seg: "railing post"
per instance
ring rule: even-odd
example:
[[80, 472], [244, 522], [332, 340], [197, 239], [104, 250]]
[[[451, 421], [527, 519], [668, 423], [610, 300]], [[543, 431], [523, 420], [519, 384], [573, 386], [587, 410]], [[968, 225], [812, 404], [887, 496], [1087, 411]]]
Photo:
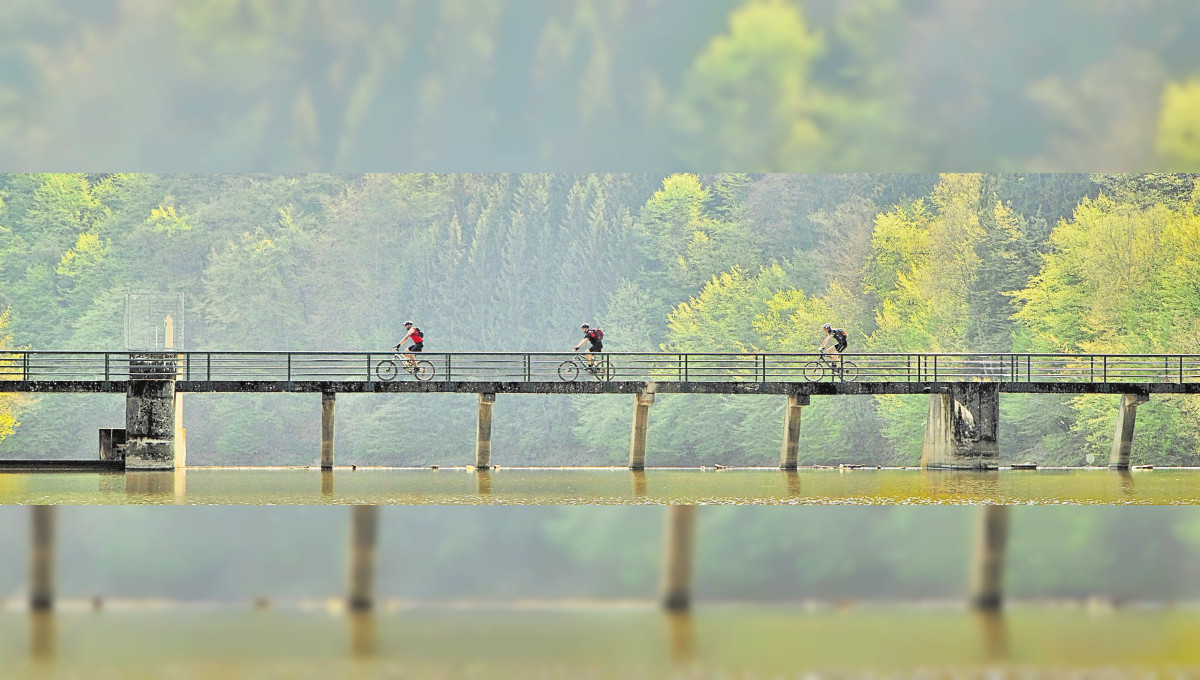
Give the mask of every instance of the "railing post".
[[452, 372], [452, 363], [451, 359], [452, 355], [448, 353], [446, 355], [446, 374], [445, 381], [450, 383]]
[[525, 382], [531, 382], [531, 356], [528, 354], [524, 354], [524, 358]]
[[206, 353], [206, 382], [211, 382], [212, 378], [211, 363], [211, 353]]
[[25, 352], [22, 356], [22, 374], [24, 382], [29, 380], [29, 353]]
[[1103, 366], [1102, 364], [1103, 372], [1103, 382], [1106, 383], [1108, 382], [1107, 377], [1107, 354], [1102, 357]]
[[368, 352], [366, 355], [366, 381], [371, 383], [371, 353]]
[[287, 355], [287, 382], [291, 383], [292, 379], [292, 356], [290, 352]]
[[935, 354], [933, 357], [933, 382], [937, 383], [938, 373], [938, 356]]
[[687, 383], [690, 379], [689, 377], [688, 366], [688, 354], [682, 354], [681, 358], [683, 370], [683, 381]]
[[1181, 354], [1179, 357], [1179, 383], [1182, 384], [1184, 383], [1183, 366], [1183, 357]]
[[191, 352], [189, 352], [184, 355], [185, 357], [185, 379], [190, 381], [190, 362]]
[[110, 355], [106, 352], [104, 355], [104, 381], [107, 382], [110, 380]]
[[1031, 359], [1031, 355], [1027, 354], [1026, 357], [1026, 362], [1027, 382], [1031, 382], [1032, 380]]

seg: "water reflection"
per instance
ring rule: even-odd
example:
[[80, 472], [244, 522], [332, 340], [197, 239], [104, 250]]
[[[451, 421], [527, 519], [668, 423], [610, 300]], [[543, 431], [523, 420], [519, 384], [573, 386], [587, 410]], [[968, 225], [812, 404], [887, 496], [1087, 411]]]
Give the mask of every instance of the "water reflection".
[[975, 610], [973, 614], [981, 633], [984, 659], [989, 662], [1006, 661], [1009, 656], [1009, 647], [1006, 617], [1002, 612]]
[[699, 469], [654, 469], [633, 472], [625, 468], [544, 469], [504, 468], [502, 481], [496, 472], [465, 467], [439, 470], [391, 468], [335, 472], [301, 469], [190, 468], [183, 472], [130, 470], [124, 473], [0, 473], [0, 505], [168, 503], [213, 504], [468, 504], [472, 503], [533, 504], [702, 504], [759, 503], [949, 504], [1012, 503], [1200, 504], [1200, 468], [1166, 468], [1118, 472], [1100, 468], [979, 471], [899, 469], [866, 470], [750, 468], [726, 469], [716, 473]]
[[996, 470], [932, 470], [921, 470], [924, 492], [930, 496], [955, 497], [964, 497], [970, 499], [996, 498], [1000, 491], [1000, 472]]
[[783, 470], [782, 473], [784, 475], [786, 487], [786, 497], [790, 499], [795, 499], [801, 497], [801, 484], [798, 471], [794, 470]]
[[377, 624], [375, 615], [369, 611], [357, 611], [351, 610], [348, 617], [350, 636], [350, 647], [352, 655], [356, 657], [369, 657], [376, 654]]
[[31, 646], [30, 653], [35, 660], [48, 661], [54, 658], [56, 650], [56, 620], [53, 611], [36, 611], [30, 611], [31, 639]]
[[672, 661], [678, 663], [686, 663], [692, 661], [694, 654], [694, 642], [695, 634], [693, 616], [688, 612], [668, 612], [664, 614], [667, 627], [667, 635], [669, 654]]
[[1121, 469], [1117, 471], [1119, 475], [1122, 494], [1126, 496], [1133, 496], [1135, 493], [1135, 488], [1133, 476], [1130, 470], [1126, 469]]
[[176, 494], [178, 471], [166, 470], [128, 470], [124, 473], [126, 496], [131, 500], [139, 501], [146, 500], [164, 501], [174, 499]]
[[635, 498], [644, 498], [647, 493], [647, 483], [645, 470], [631, 470], [630, 473], [632, 476], [632, 493]]

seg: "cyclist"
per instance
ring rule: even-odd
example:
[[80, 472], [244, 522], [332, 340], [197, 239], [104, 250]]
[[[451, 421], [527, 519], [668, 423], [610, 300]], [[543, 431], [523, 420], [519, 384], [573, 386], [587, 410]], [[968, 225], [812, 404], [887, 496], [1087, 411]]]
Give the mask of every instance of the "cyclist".
[[403, 323], [407, 333], [402, 339], [394, 348], [395, 351], [400, 351], [402, 345], [407, 341], [411, 340], [413, 344], [409, 346], [405, 356], [407, 360], [408, 369], [411, 371], [415, 368], [416, 363], [414, 353], [423, 351], [423, 332], [410, 320]]
[[818, 349], [823, 353], [827, 345], [832, 342], [832, 350], [836, 353], [841, 355], [847, 347], [847, 333], [842, 328], [833, 328], [830, 323], [825, 323], [822, 328], [827, 334]]
[[598, 328], [591, 328], [586, 322], [580, 326], [584, 338], [574, 347], [572, 351], [578, 351], [581, 345], [586, 341], [591, 344], [586, 355], [588, 362], [587, 370], [594, 373], [596, 369], [593, 354], [602, 352], [603, 346], [602, 342], [603, 336], [603, 331]]

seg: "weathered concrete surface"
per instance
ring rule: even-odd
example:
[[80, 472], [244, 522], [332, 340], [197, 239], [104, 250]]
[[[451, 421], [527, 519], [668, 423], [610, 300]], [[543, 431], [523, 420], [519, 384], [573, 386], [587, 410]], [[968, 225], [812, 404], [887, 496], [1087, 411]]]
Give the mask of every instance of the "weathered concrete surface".
[[798, 445], [800, 430], [802, 408], [810, 404], [810, 396], [806, 394], [790, 394], [787, 398], [780, 463], [780, 468], [786, 470], [793, 470], [797, 469], [798, 451]]
[[321, 469], [326, 470], [331, 470], [334, 463], [334, 436], [336, 397], [334, 392], [327, 391], [322, 393], [321, 430]]
[[56, 549], [55, 541], [56, 527], [56, 506], [37, 505], [31, 507], [30, 597], [30, 608], [35, 611], [44, 611], [52, 609], [55, 597]]
[[175, 382], [171, 380], [132, 380], [127, 383], [126, 400], [126, 433], [127, 443], [125, 463], [127, 469], [173, 469], [175, 465]]
[[371, 505], [359, 505], [352, 508], [350, 583], [347, 604], [350, 609], [356, 611], [364, 611], [373, 608], [373, 591], [375, 571], [378, 513], [378, 507]]
[[636, 393], [632, 425], [629, 466], [633, 470], [642, 470], [645, 466], [646, 441], [648, 422], [648, 412], [655, 399], [655, 383], [643, 383], [643, 388]]
[[921, 465], [927, 468], [975, 469], [994, 468], [998, 466], [999, 387], [997, 383], [972, 382], [951, 384], [948, 391], [931, 395]]
[[662, 606], [671, 611], [688, 610], [691, 602], [691, 585], [693, 569], [694, 542], [696, 515], [696, 506], [688, 505], [668, 506], [666, 520], [661, 595]]
[[979, 509], [969, 572], [968, 602], [972, 608], [983, 610], [999, 610], [1003, 603], [1003, 580], [1009, 521], [1009, 507], [1001, 505], [983, 505]]
[[495, 393], [479, 393], [479, 406], [477, 428], [476, 453], [475, 468], [480, 469], [490, 468], [492, 416], [492, 412], [496, 397]]
[[1130, 458], [1134, 434], [1137, 406], [1149, 400], [1148, 394], [1123, 394], [1118, 405], [1118, 415], [1116, 423], [1113, 442], [1110, 453], [1109, 467], [1113, 469], [1128, 469], [1130, 465]]

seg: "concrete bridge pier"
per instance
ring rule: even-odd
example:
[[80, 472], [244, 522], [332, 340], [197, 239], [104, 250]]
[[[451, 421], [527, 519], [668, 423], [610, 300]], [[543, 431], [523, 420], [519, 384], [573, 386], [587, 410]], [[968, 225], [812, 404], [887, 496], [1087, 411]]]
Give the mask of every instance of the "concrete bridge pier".
[[666, 519], [661, 595], [662, 606], [669, 611], [684, 611], [690, 609], [693, 563], [696, 506], [690, 505], [669, 506]]
[[999, 385], [995, 383], [968, 382], [949, 385], [946, 392], [931, 394], [921, 464], [922, 468], [987, 469], [999, 467], [998, 437], [999, 405]]
[[785, 416], [780, 463], [780, 468], [784, 470], [797, 470], [798, 444], [801, 420], [801, 413], [804, 406], [810, 405], [810, 396], [806, 394], [790, 394], [788, 398]]
[[30, 597], [30, 608], [35, 612], [53, 610], [55, 595], [54, 583], [56, 567], [56, 547], [55, 543], [56, 515], [57, 506], [37, 505], [31, 507]]
[[645, 466], [645, 457], [649, 407], [654, 403], [655, 395], [655, 384], [647, 382], [645, 387], [637, 392], [632, 426], [629, 468], [633, 470], [643, 470]]
[[131, 355], [129, 362], [129, 378], [126, 395], [126, 446], [125, 465], [127, 469], [175, 469], [177, 462], [176, 435], [176, 424], [175, 355]]
[[1130, 468], [1130, 457], [1133, 440], [1137, 406], [1148, 401], [1149, 396], [1142, 394], [1123, 394], [1118, 409], [1118, 415], [1116, 423], [1113, 442], [1110, 454], [1109, 469], [1126, 470]]
[[490, 468], [492, 413], [496, 397], [495, 393], [479, 393], [479, 412], [478, 416], [475, 469], [483, 470]]
[[373, 592], [375, 567], [378, 515], [378, 507], [371, 505], [358, 505], [352, 507], [352, 524], [351, 531], [352, 537], [350, 561], [350, 579], [347, 603], [350, 610], [361, 612], [371, 610], [373, 606]]
[[321, 429], [321, 470], [331, 470], [334, 463], [334, 433], [336, 398], [336, 392], [322, 392]]
[[1002, 607], [1004, 566], [1007, 544], [1009, 517], [1009, 507], [1002, 505], [984, 505], [979, 507], [969, 570], [968, 603], [974, 610], [995, 611]]

